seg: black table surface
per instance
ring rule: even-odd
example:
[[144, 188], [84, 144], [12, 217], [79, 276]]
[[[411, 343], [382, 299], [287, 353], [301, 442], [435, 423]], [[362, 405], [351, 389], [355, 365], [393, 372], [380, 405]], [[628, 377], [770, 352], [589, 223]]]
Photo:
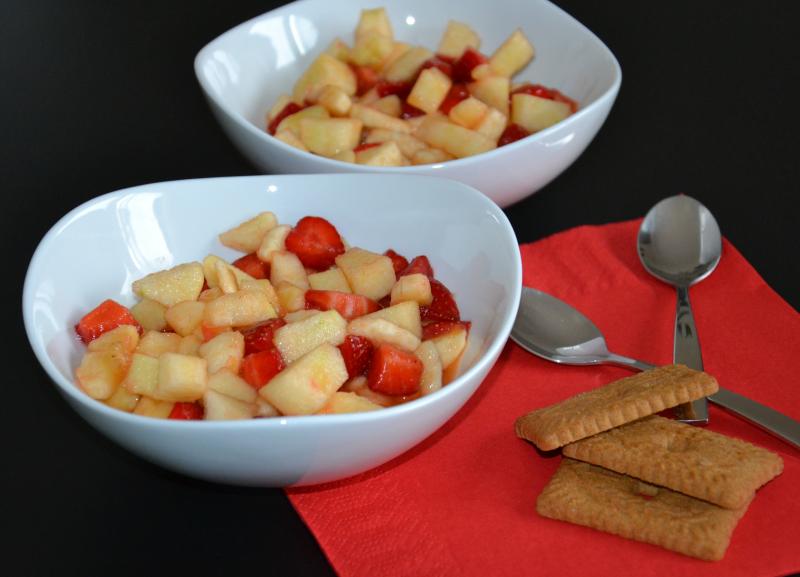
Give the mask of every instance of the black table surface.
[[[74, 414], [54, 391], [26, 343], [19, 304], [25, 270], [38, 241], [66, 211], [99, 194], [142, 183], [185, 178], [256, 173], [227, 140], [210, 115], [193, 74], [193, 56], [206, 43], [235, 24], [268, 10], [281, 2], [188, 0], [123, 2], [38, 0], [5, 0], [0, 11], [0, 178], [5, 206], [2, 211], [7, 276], [3, 286], [5, 339], [2, 415], [2, 572], [7, 575], [251, 574], [327, 575], [333, 572], [312, 536], [279, 489], [241, 489], [194, 481], [150, 465], [105, 440]], [[605, 126], [578, 161], [542, 191], [506, 210], [522, 243], [576, 226], [636, 218], [663, 197], [682, 192], [696, 197], [713, 211], [724, 233], [777, 292], [796, 308], [800, 302], [795, 233], [800, 176], [797, 140], [800, 133], [796, 87], [799, 73], [795, 2], [587, 2], [563, 0], [558, 3], [596, 33], [618, 57], [624, 74], [620, 94]]]

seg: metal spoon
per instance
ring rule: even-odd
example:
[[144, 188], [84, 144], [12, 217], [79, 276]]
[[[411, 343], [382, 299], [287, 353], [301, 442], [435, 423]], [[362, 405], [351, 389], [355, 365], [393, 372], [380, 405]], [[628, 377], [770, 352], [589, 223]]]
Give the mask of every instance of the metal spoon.
[[[603, 335], [593, 323], [579, 311], [562, 301], [539, 290], [523, 287], [519, 311], [511, 333], [511, 339], [528, 351], [544, 359], [561, 364], [585, 365], [611, 364], [638, 370], [650, 370], [654, 365], [612, 353], [608, 349]], [[768, 407], [743, 396], [720, 387], [719, 391], [708, 398], [714, 403], [738, 415], [800, 449], [800, 423]]]
[[[689, 298], [689, 287], [708, 276], [716, 268], [721, 256], [721, 236], [719, 227], [710, 211], [695, 199], [685, 195], [678, 195], [661, 200], [648, 212], [640, 228], [638, 236], [638, 250], [641, 261], [647, 271], [657, 278], [677, 288], [677, 302], [674, 343], [674, 361], [697, 370], [704, 370], [697, 332]], [[678, 414], [681, 420], [701, 424], [708, 423], [708, 412], [706, 398], [679, 407]]]

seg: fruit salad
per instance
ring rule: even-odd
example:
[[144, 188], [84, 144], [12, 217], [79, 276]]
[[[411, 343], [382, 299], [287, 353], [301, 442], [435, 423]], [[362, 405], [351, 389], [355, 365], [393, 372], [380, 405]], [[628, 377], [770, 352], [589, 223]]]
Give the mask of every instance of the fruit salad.
[[480, 51], [481, 41], [477, 33], [466, 24], [452, 20], [448, 23], [436, 52], [395, 40], [385, 8], [362, 10], [352, 46], [339, 39], [311, 63], [296, 83], [291, 94], [282, 95], [267, 114], [266, 130], [280, 140], [299, 149], [342, 161], [375, 166], [401, 166], [435, 163], [475, 155], [518, 140], [561, 121], [577, 110], [578, 103], [555, 89], [532, 83], [513, 83], [511, 79], [535, 57], [534, 47], [521, 30], [516, 30], [489, 56]]
[[369, 411], [402, 403], [437, 391], [454, 377], [468, 338], [470, 323], [462, 319], [452, 292], [436, 277], [428, 257], [421, 255], [409, 260], [392, 249], [379, 253], [348, 245], [333, 224], [319, 216], [305, 216], [294, 225], [280, 224], [272, 212], [263, 212], [218, 236], [222, 244], [244, 254], [231, 263], [215, 255], [147, 275], [131, 285], [139, 301], [129, 308], [107, 299], [82, 317], [74, 329], [88, 348], [75, 372], [77, 385], [91, 397], [120, 410], [151, 417], [187, 420], [220, 420]]

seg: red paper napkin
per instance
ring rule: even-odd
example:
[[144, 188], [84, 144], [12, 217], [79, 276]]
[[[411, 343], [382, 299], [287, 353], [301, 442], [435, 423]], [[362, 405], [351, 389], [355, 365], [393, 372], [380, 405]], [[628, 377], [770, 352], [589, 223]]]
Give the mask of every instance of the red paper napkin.
[[[519, 415], [630, 374], [619, 367], [562, 367], [529, 355], [510, 340], [495, 367], [468, 404], [449, 422], [425, 442], [382, 467], [341, 482], [287, 491], [290, 500], [316, 537], [335, 570], [344, 577], [558, 575], [672, 575], [774, 577], [800, 571], [800, 452], [713, 405], [709, 429], [744, 439], [780, 453], [785, 463], [784, 473], [761, 489], [736, 529], [724, 560], [710, 564], [656, 547], [538, 516], [534, 502], [562, 457], [544, 457], [514, 434], [513, 423]], [[599, 326], [613, 352], [660, 364], [671, 362], [676, 291], [646, 274], [634, 249], [639, 220], [596, 227], [580, 227], [522, 247], [524, 284], [544, 290], [576, 306]], [[796, 367], [800, 354], [800, 315], [771, 290], [730, 243], [724, 242], [721, 264], [711, 276], [690, 290], [706, 369], [725, 387], [773, 407], [800, 420], [800, 393]]]

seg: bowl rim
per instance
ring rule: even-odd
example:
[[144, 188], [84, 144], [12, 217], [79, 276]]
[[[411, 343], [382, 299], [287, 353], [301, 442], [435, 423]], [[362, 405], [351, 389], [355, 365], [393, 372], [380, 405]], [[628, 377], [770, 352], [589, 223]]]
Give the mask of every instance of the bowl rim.
[[554, 133], [580, 121], [585, 117], [594, 115], [604, 108], [608, 100], [614, 101], [620, 89], [622, 80], [622, 70], [617, 58], [607, 45], [590, 29], [562, 8], [554, 4], [549, 0], [540, 0], [541, 4], [557, 11], [564, 17], [572, 21], [598, 45], [601, 51], [610, 61], [613, 75], [611, 85], [589, 105], [580, 108], [562, 121], [519, 140], [473, 156], [453, 159], [439, 163], [409, 166], [388, 167], [361, 165], [322, 156], [298, 149], [283, 142], [255, 125], [237, 111], [233, 110], [221, 101], [210, 87], [202, 71], [203, 64], [219, 43], [229, 36], [233, 36], [257, 21], [269, 16], [290, 11], [299, 4], [313, 4], [322, 0], [294, 0], [294, 1], [251, 18], [228, 29], [210, 41], [197, 52], [194, 59], [194, 68], [195, 76], [204, 94], [216, 107], [239, 127], [266, 145], [276, 146], [281, 150], [307, 160], [312, 159], [320, 165], [320, 171], [355, 170], [366, 173], [401, 173], [418, 174], [420, 170], [435, 170], [452, 167], [456, 169], [468, 166], [477, 162], [490, 161], [497, 156], [516, 151], [544, 140]]
[[[363, 423], [396, 417], [415, 412], [454, 394], [464, 387], [489, 365], [487, 371], [491, 369], [507, 341], [519, 307], [522, 285], [522, 268], [520, 248], [510, 221], [499, 206], [476, 189], [460, 182], [442, 177], [423, 175], [334, 173], [330, 174], [294, 174], [233, 176], [156, 181], [115, 190], [90, 199], [73, 208], [58, 220], [40, 240], [31, 258], [24, 278], [22, 298], [22, 311], [26, 336], [37, 360], [59, 392], [88, 410], [114, 420], [118, 419], [133, 426], [178, 427], [191, 429], [196, 427], [235, 430], [244, 428], [267, 429], [290, 426], [300, 428], [323, 426], [329, 423]], [[509, 286], [516, 287], [511, 296], [509, 313], [484, 351], [467, 370], [436, 392], [401, 404], [375, 411], [342, 414], [286, 416], [226, 421], [187, 421], [146, 417], [115, 409], [81, 391], [73, 380], [67, 379], [56, 367], [45, 350], [45, 344], [38, 338], [33, 319], [34, 287], [33, 279], [53, 239], [81, 213], [94, 206], [134, 193], [143, 192], [154, 186], [193, 186], [197, 183], [248, 181], [264, 181], [308, 179], [376, 180], [393, 179], [430, 181], [439, 186], [455, 187], [471, 197], [500, 224], [505, 233], [504, 238], [514, 239], [515, 254], [512, 279]]]

